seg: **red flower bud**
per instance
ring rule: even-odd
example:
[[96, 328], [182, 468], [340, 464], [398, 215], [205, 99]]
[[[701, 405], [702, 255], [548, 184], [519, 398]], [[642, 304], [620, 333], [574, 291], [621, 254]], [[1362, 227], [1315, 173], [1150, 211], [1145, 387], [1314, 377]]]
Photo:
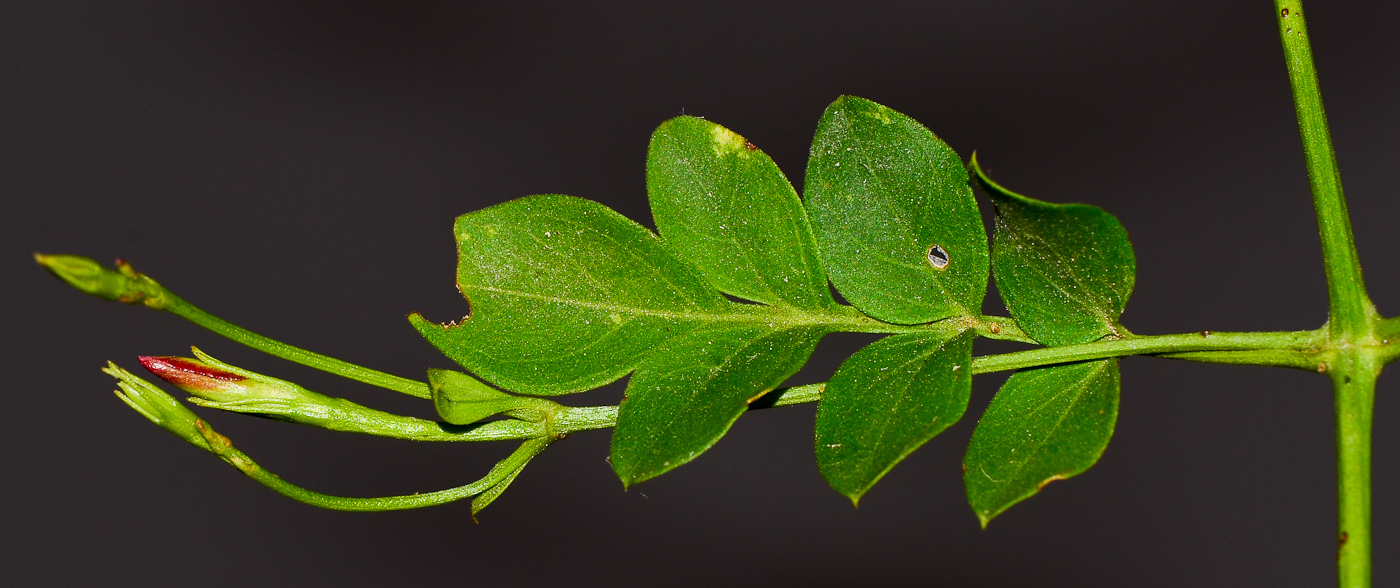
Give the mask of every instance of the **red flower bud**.
[[237, 384], [248, 379], [245, 376], [221, 370], [193, 358], [140, 356], [139, 361], [149, 371], [173, 385], [187, 392], [203, 396], [210, 393], [226, 392], [243, 387]]

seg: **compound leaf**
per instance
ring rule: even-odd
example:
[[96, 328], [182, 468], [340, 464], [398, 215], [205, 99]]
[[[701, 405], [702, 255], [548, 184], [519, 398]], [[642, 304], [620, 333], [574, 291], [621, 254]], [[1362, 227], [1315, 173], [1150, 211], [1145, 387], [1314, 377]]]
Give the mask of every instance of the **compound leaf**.
[[702, 119], [682, 116], [663, 123], [653, 134], [647, 161], [647, 187], [655, 224], [667, 247], [696, 266], [710, 284], [725, 293], [762, 303], [807, 308], [834, 307], [825, 273], [819, 263], [808, 219], [796, 192], [774, 162], [763, 152], [727, 128]]
[[672, 341], [633, 376], [621, 407], [612, 441], [610, 460], [619, 478], [628, 486], [661, 474], [690, 461], [718, 441], [750, 403], [782, 383], [804, 364], [824, 332], [816, 329], [794, 329], [780, 330], [758, 327], [700, 330]]
[[1016, 503], [1035, 494], [1049, 482], [1066, 479], [1086, 470], [1099, 460], [1112, 435], [1118, 410], [1120, 383], [1116, 358], [1023, 370], [1012, 375], [996, 395], [977, 425], [964, 459], [964, 480], [969, 502], [984, 527], [994, 517]]
[[904, 324], [927, 323], [951, 317], [977, 317], [987, 288], [989, 267], [987, 238], [965, 167], [955, 152], [918, 122], [884, 106], [861, 98], [843, 96], [830, 105], [820, 120], [811, 150], [805, 184], [806, 204], [822, 261], [839, 293], [866, 314], [885, 321]]
[[992, 262], [996, 284], [1007, 307], [1020, 326], [1038, 342], [1053, 346], [1089, 342], [1105, 336], [1125, 333], [1118, 320], [1133, 289], [1135, 278], [1135, 257], [1125, 229], [1114, 216], [1097, 207], [1081, 204], [1052, 204], [1018, 195], [989, 180], [973, 157], [972, 167], [981, 186], [995, 204], [995, 223]]
[[890, 336], [868, 345], [843, 362], [823, 392], [816, 419], [816, 453], [820, 471], [832, 487], [855, 502], [897, 463], [962, 417], [968, 403], [971, 389], [972, 334], [930, 332]]

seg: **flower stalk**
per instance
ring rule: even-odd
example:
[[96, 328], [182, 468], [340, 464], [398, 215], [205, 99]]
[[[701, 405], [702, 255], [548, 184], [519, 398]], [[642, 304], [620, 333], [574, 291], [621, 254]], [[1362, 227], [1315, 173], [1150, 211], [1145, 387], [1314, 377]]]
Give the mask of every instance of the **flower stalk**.
[[[444, 423], [384, 412], [343, 399], [320, 394], [293, 383], [256, 373], [222, 362], [193, 347], [195, 358], [142, 356], [138, 360], [152, 373], [193, 396], [189, 401], [203, 407], [257, 415], [284, 421], [333, 430], [420, 441], [467, 441], [482, 440], [481, 428], [503, 429], [507, 426], [494, 423], [472, 426], [475, 422], [494, 414], [513, 411], [520, 403], [509, 403], [501, 410], [484, 414], [474, 420], [457, 423]], [[541, 417], [515, 420], [509, 431], [510, 438], [535, 438], [550, 435]], [[528, 398], [523, 400], [535, 409], [529, 416], [543, 413], [550, 405], [559, 406], [547, 400]]]
[[262, 467], [232, 444], [229, 438], [219, 433], [190, 410], [149, 382], [110, 362], [103, 371], [117, 379], [119, 390], [115, 393], [122, 401], [154, 423], [191, 444], [217, 456], [252, 479], [283, 495], [301, 502], [326, 509], [352, 511], [380, 511], [408, 509], [439, 505], [471, 497], [485, 496], [482, 500], [473, 502], [473, 516], [498, 496], [531, 460], [552, 442], [552, 438], [529, 438], [514, 452], [491, 469], [486, 476], [470, 484], [433, 492], [396, 496], [362, 498], [334, 496], [309, 490], [286, 481]]

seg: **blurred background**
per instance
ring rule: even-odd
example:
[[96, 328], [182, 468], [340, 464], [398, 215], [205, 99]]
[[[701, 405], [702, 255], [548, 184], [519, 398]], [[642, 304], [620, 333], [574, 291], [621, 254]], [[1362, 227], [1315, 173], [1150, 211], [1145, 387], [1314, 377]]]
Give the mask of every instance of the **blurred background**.
[[[821, 110], [841, 93], [868, 97], [920, 120], [965, 157], [974, 151], [1003, 186], [1040, 199], [1094, 203], [1117, 215], [1133, 236], [1140, 274], [1124, 322], [1137, 333], [1312, 329], [1325, 321], [1325, 290], [1303, 159], [1269, 2], [961, 1], [927, 2], [486, 3], [396, 2], [8, 2], [0, 6], [0, 269], [7, 277], [4, 349], [7, 398], [0, 427], [5, 575], [18, 585], [192, 585], [771, 586], [1324, 586], [1334, 582], [1335, 502], [1330, 385], [1318, 374], [1135, 358], [1124, 360], [1122, 412], [1114, 439], [1098, 466], [1013, 508], [982, 531], [964, 499], [959, 464], [974, 423], [1005, 375], [978, 376], [968, 416], [893, 471], [854, 509], [818, 475], [811, 447], [813, 405], [748, 414], [712, 451], [672, 473], [624, 492], [606, 462], [608, 432], [580, 433], [546, 451], [474, 525], [466, 502], [413, 512], [354, 514], [318, 510], [279, 496], [145, 421], [110, 395], [114, 381], [97, 370], [108, 358], [135, 369], [137, 355], [187, 355], [192, 344], [225, 361], [387, 410], [431, 417], [429, 403], [331, 377], [239, 347], [172, 316], [85, 297], [46, 275], [29, 257], [36, 251], [126, 259], [191, 302], [252, 330], [321, 352], [409, 377], [450, 364], [406, 324], [411, 310], [444, 322], [467, 312], [454, 287], [453, 217], [530, 193], [564, 193], [598, 200], [649, 226], [643, 171], [650, 130], [672, 115], [699, 115], [732, 128], [772, 155], [800, 191], [808, 146]], [[1400, 3], [1309, 2], [1314, 47], [1367, 279], [1382, 313], [1400, 313], [1400, 198], [1400, 38], [1393, 34]], [[357, 437], [235, 415], [206, 413], [212, 424], [269, 469], [313, 490], [356, 497], [434, 490], [473, 481], [511, 449], [506, 444], [435, 445]], [[1375, 446], [1375, 575], [1379, 586], [1400, 579], [1400, 411], [1387, 375], [1378, 394]], [[830, 336], [794, 383], [822, 381], [870, 336]], [[563, 400], [577, 404], [616, 403], [623, 390], [618, 385]], [[985, 310], [1004, 313], [993, 292]]]

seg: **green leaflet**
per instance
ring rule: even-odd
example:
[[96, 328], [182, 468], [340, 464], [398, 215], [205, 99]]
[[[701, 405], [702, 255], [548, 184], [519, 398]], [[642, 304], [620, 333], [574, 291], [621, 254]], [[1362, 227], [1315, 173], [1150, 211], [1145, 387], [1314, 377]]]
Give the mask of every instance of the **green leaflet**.
[[846, 360], [827, 384], [820, 403], [816, 421], [816, 455], [820, 470], [832, 487], [855, 502], [898, 462], [961, 418], [970, 397], [972, 334], [930, 332], [891, 336], [872, 343]]
[[1051, 346], [1090, 342], [1107, 335], [1127, 334], [1118, 321], [1134, 286], [1135, 257], [1125, 229], [1114, 216], [1094, 206], [1079, 204], [1053, 204], [1032, 199], [1008, 191], [987, 178], [974, 157], [971, 166], [983, 190], [994, 200], [996, 212], [992, 261], [997, 287], [1016, 322], [1036, 340]]
[[415, 314], [409, 318], [427, 340], [470, 371], [506, 389], [529, 394], [563, 394], [597, 388], [630, 373], [653, 348], [702, 324], [719, 322], [766, 323], [758, 306], [734, 304], [706, 284], [694, 269], [674, 257], [651, 232], [599, 203], [567, 196], [543, 195], [518, 199], [459, 217], [455, 229], [459, 249], [458, 286], [471, 303], [471, 315], [458, 325], [436, 325]]
[[621, 405], [609, 459], [616, 473], [626, 486], [657, 476], [685, 463], [712, 446], [755, 399], [775, 388], [804, 365], [824, 332], [815, 328], [778, 330], [759, 327], [699, 330], [662, 348], [630, 380], [626, 398]]
[[740, 136], [715, 123], [692, 117], [677, 117], [662, 124], [653, 134], [647, 161], [647, 187], [654, 219], [665, 244], [677, 255], [693, 263], [710, 284], [725, 293], [763, 303], [808, 308], [822, 308], [834, 306], [825, 274], [819, 263], [808, 219], [795, 190], [770, 158]]
[[1030, 369], [1013, 374], [995, 397], [976, 427], [964, 460], [964, 480], [969, 502], [984, 527], [990, 520], [1016, 503], [1035, 494], [1049, 482], [1069, 478], [1086, 470], [1098, 460], [1112, 435], [1118, 410], [1120, 382], [1116, 359], [1111, 359]]
[[986, 235], [964, 165], [955, 152], [915, 120], [869, 100], [844, 95], [829, 106], [820, 121], [811, 150], [805, 185], [807, 207], [822, 261], [838, 291], [855, 306], [875, 318], [901, 324], [927, 323], [950, 317], [978, 317], [988, 280], [988, 249]]

